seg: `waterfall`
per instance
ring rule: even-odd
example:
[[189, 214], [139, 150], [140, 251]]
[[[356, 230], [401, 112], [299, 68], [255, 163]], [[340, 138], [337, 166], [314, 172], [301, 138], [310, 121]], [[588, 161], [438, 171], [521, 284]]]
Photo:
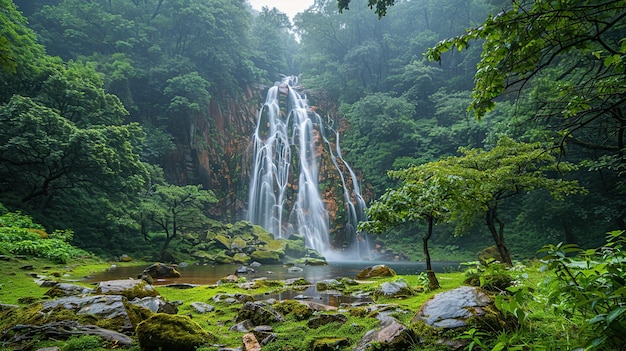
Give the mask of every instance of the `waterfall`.
[[[362, 198], [357, 178], [352, 170], [342, 158], [339, 143], [339, 133], [333, 130], [336, 140], [336, 147], [334, 151], [325, 134], [327, 129], [333, 129], [324, 123], [321, 117], [309, 108], [306, 97], [296, 91], [297, 77], [290, 76], [277, 83], [268, 90], [266, 100], [259, 113], [253, 140], [253, 160], [248, 207], [248, 220], [263, 227], [277, 238], [288, 238], [293, 234], [299, 234], [304, 237], [306, 246], [316, 250], [330, 260], [351, 260], [360, 259], [370, 251], [365, 233], [357, 233], [356, 227], [359, 221], [364, 219], [365, 203]], [[355, 241], [340, 248], [332, 248], [329, 236], [330, 217], [321, 194], [319, 168], [320, 158], [323, 152], [328, 152], [335, 168], [338, 172], [343, 190], [343, 201], [346, 207], [345, 231], [344, 236], [351, 238]], [[340, 165], [348, 170], [352, 188], [348, 190], [348, 184]]]

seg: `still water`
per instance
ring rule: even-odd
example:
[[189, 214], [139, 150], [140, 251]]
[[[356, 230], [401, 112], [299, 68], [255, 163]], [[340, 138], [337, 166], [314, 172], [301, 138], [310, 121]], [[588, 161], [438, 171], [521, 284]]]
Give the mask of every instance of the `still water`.
[[[303, 269], [298, 272], [290, 272], [287, 266], [281, 265], [264, 265], [257, 267], [252, 267], [255, 272], [239, 275], [244, 276], [249, 280], [265, 277], [271, 280], [281, 280], [302, 277], [313, 284], [320, 280], [346, 277], [353, 278], [362, 270], [370, 266], [381, 264], [387, 265], [400, 275], [410, 275], [425, 272], [425, 262], [388, 262], [366, 261], [355, 261], [353, 262], [330, 262], [325, 266], [297, 266]], [[153, 285], [164, 285], [176, 283], [181, 283], [203, 285], [213, 284], [223, 277], [234, 274], [241, 265], [192, 265], [177, 268], [181, 274], [181, 278], [157, 279]], [[96, 273], [86, 281], [96, 282], [119, 279], [136, 278], [147, 266], [140, 266], [112, 267], [103, 272]], [[438, 272], [447, 272], [459, 270], [459, 262], [433, 262], [433, 271]]]

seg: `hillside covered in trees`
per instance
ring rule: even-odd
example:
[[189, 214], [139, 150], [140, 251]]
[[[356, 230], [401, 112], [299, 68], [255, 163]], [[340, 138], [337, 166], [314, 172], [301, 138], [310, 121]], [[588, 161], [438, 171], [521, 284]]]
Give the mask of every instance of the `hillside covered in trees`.
[[384, 210], [385, 201], [410, 203], [412, 183], [424, 184], [418, 169], [436, 174], [475, 180], [472, 187], [459, 188], [447, 182], [438, 207], [426, 207], [438, 201], [416, 202], [424, 212], [392, 211], [400, 217], [375, 217], [394, 225], [369, 228], [380, 233], [375, 240], [407, 258], [422, 260], [421, 239], [428, 229], [428, 218], [436, 220], [434, 258], [471, 257], [500, 238], [513, 259], [533, 257], [544, 244], [564, 242], [590, 247], [601, 246], [608, 231], [626, 229], [624, 193], [624, 53], [625, 1], [586, 1], [400, 0], [370, 1], [320, 0], [292, 20], [274, 8], [257, 12], [244, 0], [144, 0], [87, 1], [71, 0], [0, 1], [0, 154], [0, 202], [9, 211], [22, 211], [50, 231], [72, 229], [76, 246], [107, 256], [138, 252], [164, 256], [171, 242], [174, 246], [181, 234], [204, 231], [211, 221], [232, 222], [245, 218], [251, 163], [250, 140], [265, 91], [284, 75], [299, 75], [302, 90], [317, 113], [341, 133], [341, 150], [363, 183], [366, 201]]

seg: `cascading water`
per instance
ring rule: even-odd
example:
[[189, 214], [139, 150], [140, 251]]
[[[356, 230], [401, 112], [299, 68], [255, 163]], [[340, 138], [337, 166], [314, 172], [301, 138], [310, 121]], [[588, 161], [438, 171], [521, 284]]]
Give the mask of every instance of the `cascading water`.
[[[310, 110], [305, 97], [301, 96], [294, 88], [297, 83], [297, 78], [292, 76], [284, 79], [268, 90], [266, 100], [259, 114], [256, 129], [253, 137], [254, 149], [254, 161], [249, 193], [248, 220], [262, 226], [277, 238], [287, 238], [296, 233], [304, 235], [306, 247], [315, 249], [330, 260], [349, 260], [360, 259], [370, 251], [365, 235], [356, 231], [357, 222], [365, 218], [364, 212], [365, 204], [361, 196], [357, 179], [354, 173], [341, 156], [339, 145], [339, 134], [335, 131], [336, 149], [332, 150], [331, 142], [325, 137], [325, 129], [329, 128], [318, 114]], [[326, 209], [320, 192], [319, 173], [319, 159], [323, 151], [329, 152], [332, 162], [340, 177], [347, 217], [344, 229], [344, 237], [352, 238], [353, 242], [341, 248], [331, 248], [329, 236], [329, 214]], [[347, 182], [341, 170], [340, 163], [349, 171], [352, 189], [348, 189]]]

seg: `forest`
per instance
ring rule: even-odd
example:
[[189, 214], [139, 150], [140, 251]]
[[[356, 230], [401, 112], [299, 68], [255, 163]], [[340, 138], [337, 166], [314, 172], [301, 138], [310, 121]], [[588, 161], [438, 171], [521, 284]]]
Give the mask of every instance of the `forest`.
[[[321, 155], [319, 186], [329, 221], [330, 246], [339, 249], [366, 235], [383, 259], [428, 262], [427, 289], [439, 288], [429, 261], [476, 261], [480, 253], [489, 253], [507, 267], [541, 257], [562, 283], [547, 300], [554, 304], [567, 295], [571, 314], [583, 313], [590, 348], [621, 349], [625, 316], [622, 244], [626, 227], [625, 141], [626, 121], [626, 0], [319, 0], [292, 19], [275, 8], [253, 9], [247, 0], [0, 0], [0, 228], [27, 228], [27, 232], [0, 230], [0, 255], [46, 252], [46, 257], [61, 265], [86, 254], [114, 261], [125, 255], [143, 260], [175, 263], [191, 260], [199, 237], [218, 228], [241, 229], [247, 214], [253, 159], [253, 134], [268, 91], [287, 76], [298, 77], [298, 93], [306, 97], [311, 110], [335, 132], [330, 141], [354, 171], [367, 207], [355, 235], [339, 222], [349, 216], [340, 189], [344, 179], [329, 172], [336, 155]], [[499, 306], [517, 319], [517, 327], [524, 329], [529, 288], [510, 291], [515, 298]], [[577, 253], [598, 275], [585, 280], [576, 274], [571, 259]], [[464, 335], [475, 349], [499, 349], [495, 341], [485, 348], [475, 330]]]
[[[468, 163], [482, 151], [494, 149], [504, 137], [546, 152], [551, 158], [524, 165], [524, 150], [510, 167], [534, 167], [535, 174], [503, 173], [490, 180], [484, 178], [500, 166], [496, 158], [476, 168], [481, 186], [494, 188], [472, 190], [491, 194], [472, 203], [446, 204], [446, 216], [436, 217], [437, 231], [432, 238], [436, 259], [471, 258], [504, 234], [512, 258], [532, 258], [543, 244], [565, 242], [593, 248], [603, 243], [605, 232], [624, 229], [622, 79], [623, 26], [620, 2], [601, 2], [588, 7], [568, 2], [448, 1], [320, 1], [291, 20], [274, 8], [255, 12], [246, 1], [11, 1], [3, 0], [2, 39], [0, 194], [7, 211], [22, 211], [50, 230], [72, 229], [75, 244], [98, 254], [112, 256], [137, 252], [165, 253], [179, 233], [198, 231], [210, 221], [233, 222], [245, 218], [251, 163], [250, 140], [264, 92], [284, 75], [298, 75], [312, 107], [341, 133], [341, 150], [363, 184], [363, 197], [370, 203], [407, 182], [391, 173], [465, 154]], [[428, 222], [406, 217], [372, 238], [406, 259], [423, 260], [420, 241]], [[174, 212], [180, 218], [174, 227], [166, 214]], [[336, 246], [346, 239], [330, 230]]]

